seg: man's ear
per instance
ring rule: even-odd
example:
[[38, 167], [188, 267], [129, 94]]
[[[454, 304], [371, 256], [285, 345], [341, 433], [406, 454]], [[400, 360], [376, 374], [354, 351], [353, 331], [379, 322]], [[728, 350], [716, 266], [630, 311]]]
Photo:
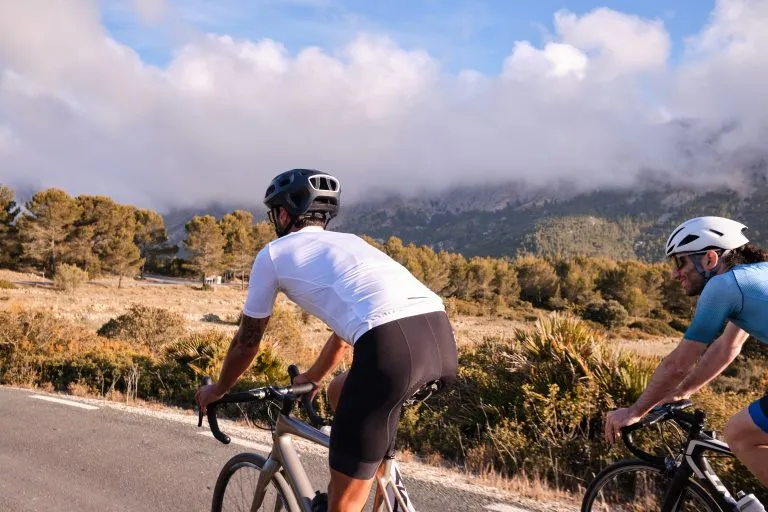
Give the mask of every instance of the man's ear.
[[702, 262], [704, 269], [708, 271], [713, 269], [719, 262], [720, 257], [716, 251], [712, 250], [708, 250], [704, 256], [704, 261]]

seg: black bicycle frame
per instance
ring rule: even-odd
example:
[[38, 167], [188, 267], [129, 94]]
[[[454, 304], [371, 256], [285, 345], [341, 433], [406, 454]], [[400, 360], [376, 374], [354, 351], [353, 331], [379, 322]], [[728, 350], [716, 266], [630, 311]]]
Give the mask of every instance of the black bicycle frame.
[[716, 500], [721, 508], [729, 512], [738, 510], [736, 501], [714, 471], [704, 454], [709, 451], [728, 456], [733, 456], [727, 444], [721, 441], [699, 435], [698, 439], [689, 439], [682, 462], [675, 472], [673, 479], [665, 497], [662, 508], [662, 512], [674, 512], [677, 508], [678, 504], [688, 480], [693, 476]]
[[[622, 435], [625, 443], [632, 453], [644, 460], [658, 467], [663, 467], [667, 473], [673, 475], [662, 504], [661, 512], [676, 512], [685, 489], [691, 477], [695, 477], [699, 484], [718, 502], [718, 506], [728, 512], [738, 511], [737, 502], [716, 474], [705, 455], [707, 451], [732, 457], [734, 456], [727, 444], [714, 438], [714, 433], [704, 432], [705, 416], [703, 411], [698, 410], [693, 414], [686, 413], [681, 410], [691, 405], [688, 401], [677, 404], [669, 404], [648, 415], [644, 420], [637, 424], [622, 430]], [[688, 430], [686, 446], [679, 466], [674, 459], [650, 455], [639, 449], [632, 441], [632, 431], [643, 428], [658, 422], [672, 420]]]

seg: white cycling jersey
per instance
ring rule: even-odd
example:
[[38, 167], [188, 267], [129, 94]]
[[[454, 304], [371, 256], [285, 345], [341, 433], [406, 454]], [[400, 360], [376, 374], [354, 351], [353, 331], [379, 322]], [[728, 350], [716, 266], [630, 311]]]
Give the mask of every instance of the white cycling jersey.
[[402, 318], [444, 310], [442, 299], [416, 279], [407, 269], [356, 235], [329, 231], [313, 226], [288, 234], [269, 243], [259, 252], [253, 264], [244, 314], [254, 318], [263, 318], [271, 315], [277, 291], [281, 291], [299, 306], [322, 320], [351, 345], [365, 332], [379, 325]]

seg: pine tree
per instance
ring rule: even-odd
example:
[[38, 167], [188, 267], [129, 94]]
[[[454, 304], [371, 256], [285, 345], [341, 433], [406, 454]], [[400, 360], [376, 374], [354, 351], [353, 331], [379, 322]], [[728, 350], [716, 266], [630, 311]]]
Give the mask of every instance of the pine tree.
[[154, 211], [146, 209], [137, 209], [135, 212], [136, 228], [134, 238], [134, 242], [139, 248], [141, 258], [146, 262], [152, 262], [161, 255], [176, 254], [177, 248], [165, 246], [168, 238], [163, 218], [159, 214]]
[[0, 266], [6, 266], [13, 267], [20, 253], [21, 248], [16, 227], [13, 222], [19, 210], [15, 200], [15, 194], [13, 190], [4, 185], [0, 184]]
[[253, 217], [251, 213], [243, 210], [237, 210], [226, 215], [218, 223], [225, 238], [224, 255], [224, 264], [236, 275], [241, 275], [241, 289], [244, 288], [245, 274], [250, 268], [255, 256], [256, 241], [254, 237], [253, 222]]
[[516, 262], [516, 266], [522, 299], [530, 302], [536, 306], [541, 307], [546, 306], [550, 298], [554, 297], [557, 292], [558, 286], [558, 277], [553, 267], [548, 261], [529, 255], [520, 257]]
[[491, 283], [495, 275], [495, 271], [492, 259], [488, 258], [474, 257], [469, 261], [468, 268], [468, 279], [472, 286], [471, 297], [475, 300], [483, 302], [489, 302], [492, 295], [492, 288]]
[[65, 192], [59, 189], [52, 188], [35, 194], [25, 206], [31, 215], [22, 217], [18, 223], [20, 237], [22, 241], [23, 257], [41, 266], [48, 277], [54, 275], [61, 256], [68, 251], [67, 241], [73, 231], [75, 222], [80, 216], [81, 209], [75, 200]]
[[69, 239], [68, 251], [65, 255], [67, 262], [75, 264], [85, 269], [92, 275], [108, 273], [119, 277], [118, 287], [121, 287], [123, 277], [135, 274], [143, 263], [139, 248], [134, 242], [137, 227], [136, 216], [136, 209], [132, 206], [120, 204], [105, 196], [81, 195], [76, 200], [81, 210], [81, 214]]
[[221, 269], [224, 253], [225, 239], [218, 224], [212, 215], [193, 217], [185, 226], [187, 237], [184, 243], [186, 248], [190, 255], [188, 266], [201, 275], [201, 278], [204, 284], [206, 276], [219, 271]]
[[253, 235], [255, 244], [254, 248], [254, 252], [258, 252], [268, 243], [276, 238], [274, 227], [270, 222], [263, 221], [253, 225]]
[[117, 235], [112, 238], [111, 242], [103, 248], [101, 256], [103, 269], [110, 273], [119, 277], [118, 282], [118, 288], [121, 288], [123, 277], [135, 275], [144, 264], [144, 260], [141, 256], [139, 247], [134, 243], [133, 239], [134, 235], [130, 225], [114, 234]]

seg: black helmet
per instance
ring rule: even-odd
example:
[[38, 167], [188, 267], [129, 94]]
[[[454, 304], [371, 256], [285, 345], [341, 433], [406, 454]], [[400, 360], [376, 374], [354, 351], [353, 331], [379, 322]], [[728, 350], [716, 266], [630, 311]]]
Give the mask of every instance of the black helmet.
[[[340, 203], [340, 184], [337, 178], [321, 171], [306, 169], [293, 169], [282, 173], [275, 177], [268, 187], [265, 196], [264, 203], [272, 213], [278, 207], [284, 207], [292, 220], [291, 227], [299, 217], [311, 214], [321, 214], [327, 221], [336, 216]], [[290, 225], [286, 230], [290, 230]]]

